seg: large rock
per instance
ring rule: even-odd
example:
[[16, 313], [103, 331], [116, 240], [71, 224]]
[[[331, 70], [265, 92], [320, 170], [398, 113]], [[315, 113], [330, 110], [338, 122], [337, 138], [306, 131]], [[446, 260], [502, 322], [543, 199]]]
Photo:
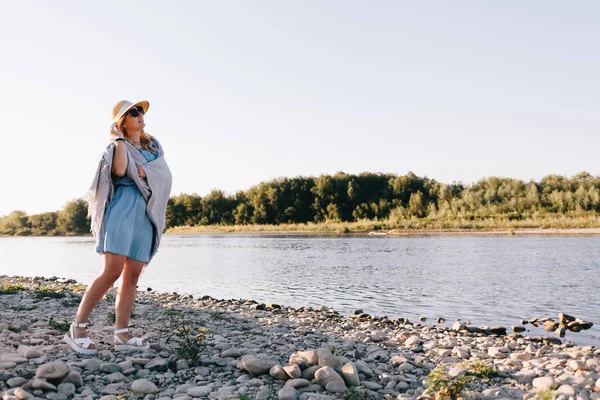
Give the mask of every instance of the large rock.
[[342, 365], [341, 361], [336, 358], [331, 352], [328, 348], [322, 348], [318, 350], [318, 364], [321, 368], [327, 366], [336, 369], [341, 369]]
[[54, 380], [52, 379], [60, 380], [66, 376], [69, 373], [70, 369], [66, 363], [59, 361], [48, 363], [42, 365], [37, 369], [35, 378], [43, 379]]
[[348, 362], [343, 366], [341, 370], [343, 378], [347, 386], [360, 386], [360, 380], [358, 375], [358, 371], [356, 365], [352, 362]]
[[273, 366], [269, 371], [269, 375], [274, 378], [280, 380], [287, 380], [291, 377], [287, 374], [282, 366], [278, 364], [278, 365]]
[[261, 375], [269, 373], [270, 369], [274, 366], [278, 364], [276, 361], [270, 359], [253, 356], [245, 356], [242, 360], [242, 367], [251, 374], [256, 375]]
[[287, 386], [278, 391], [278, 396], [279, 400], [295, 400], [299, 397], [300, 393], [294, 387], [288, 386]]
[[315, 378], [315, 374], [318, 369], [322, 368], [317, 365], [314, 365], [302, 371], [302, 373], [301, 378], [306, 379], [310, 381]]
[[311, 365], [317, 365], [319, 357], [317, 350], [309, 350], [305, 351], [299, 351], [294, 353], [290, 356], [289, 363], [292, 364], [297, 364], [302, 362], [302, 361], [306, 362]]
[[340, 382], [344, 383], [343, 379], [333, 368], [328, 366], [324, 366], [315, 372], [315, 378], [318, 384], [325, 388], [329, 383], [334, 382]]
[[134, 392], [142, 394], [152, 394], [157, 393], [158, 389], [155, 384], [145, 379], [138, 379], [131, 384], [131, 390]]
[[294, 364], [290, 364], [292, 365], [287, 365], [283, 367], [284, 370], [290, 378], [295, 379], [300, 378], [301, 376], [301, 370], [299, 366]]

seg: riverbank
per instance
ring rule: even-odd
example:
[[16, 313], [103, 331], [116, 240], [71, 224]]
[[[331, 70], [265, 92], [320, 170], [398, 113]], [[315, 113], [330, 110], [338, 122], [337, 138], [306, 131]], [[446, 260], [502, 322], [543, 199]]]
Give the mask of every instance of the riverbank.
[[[149, 291], [138, 292], [132, 323], [136, 333], [152, 342], [151, 349], [140, 354], [115, 353], [110, 346], [113, 323], [114, 291], [109, 292], [92, 315], [89, 333], [101, 349], [97, 356], [81, 356], [72, 352], [61, 340], [66, 321], [72, 318], [85, 287], [71, 280], [9, 277], [1, 276], [0, 281], [4, 291], [0, 298], [0, 386], [4, 398], [27, 398], [27, 393], [46, 399], [107, 399], [128, 398], [163, 399], [177, 398], [184, 400], [199, 397], [215, 399], [321, 399], [412, 398], [429, 399], [447, 390], [458, 390], [474, 398], [531, 398], [555, 394], [562, 398], [600, 399], [600, 351], [590, 346], [576, 346], [553, 337], [528, 337], [515, 333], [507, 335], [498, 330], [469, 331], [459, 322], [452, 328], [432, 324], [372, 317], [365, 314], [343, 316], [330, 309], [293, 308], [282, 305], [267, 305], [248, 300], [220, 300]], [[182, 329], [189, 329], [193, 336], [182, 335]]]
[[368, 229], [339, 223], [341, 224], [308, 224], [272, 225], [209, 226], [177, 227], [168, 229], [165, 234], [172, 235], [217, 234], [276, 234], [287, 235], [291, 234], [304, 235], [345, 235], [368, 236], [436, 236], [459, 235], [496, 236], [527, 235], [600, 235], [600, 228], [507, 228], [487, 229], [453, 228], [439, 229], [435, 228], [407, 229]]

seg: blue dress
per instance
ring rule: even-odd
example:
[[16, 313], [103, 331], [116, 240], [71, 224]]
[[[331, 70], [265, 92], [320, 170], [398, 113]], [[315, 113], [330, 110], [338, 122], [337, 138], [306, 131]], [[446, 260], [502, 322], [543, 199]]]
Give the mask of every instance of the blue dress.
[[[123, 176], [114, 180], [114, 196], [111, 202], [107, 205], [101, 227], [96, 252], [101, 253], [108, 252], [121, 255], [145, 263], [149, 262], [155, 236], [154, 227], [149, 218], [146, 209], [147, 203], [133, 180], [127, 176]], [[141, 149], [139, 151], [148, 162], [155, 160], [159, 154]]]

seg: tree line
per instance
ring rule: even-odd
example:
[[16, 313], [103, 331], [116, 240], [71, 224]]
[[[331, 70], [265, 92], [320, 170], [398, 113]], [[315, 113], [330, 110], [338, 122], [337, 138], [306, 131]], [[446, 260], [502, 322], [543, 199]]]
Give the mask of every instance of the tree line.
[[[407, 219], [487, 219], [516, 220], [540, 216], [596, 216], [600, 210], [600, 178], [583, 171], [572, 177], [549, 175], [537, 182], [510, 178], [492, 177], [482, 179], [470, 185], [459, 183], [446, 184], [410, 173], [402, 175], [374, 173], [348, 174], [340, 172], [334, 175], [323, 175], [316, 177], [283, 178], [261, 183], [250, 188], [230, 195], [220, 190], [214, 190], [206, 196], [183, 194], [170, 197], [166, 213], [166, 227], [209, 225], [289, 224], [315, 222], [352, 222], [366, 220], [387, 220], [392, 222]], [[80, 198], [67, 203], [61, 211], [30, 215], [18, 210], [0, 218], [0, 235], [78, 235], [90, 233], [86, 203]]]

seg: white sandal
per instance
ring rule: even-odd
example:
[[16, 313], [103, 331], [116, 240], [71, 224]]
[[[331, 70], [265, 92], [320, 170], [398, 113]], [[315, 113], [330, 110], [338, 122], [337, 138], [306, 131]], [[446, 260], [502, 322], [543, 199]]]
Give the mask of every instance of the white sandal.
[[115, 351], [129, 351], [134, 350], [141, 351], [149, 349], [149, 344], [144, 344], [143, 339], [136, 337], [131, 338], [126, 342], [121, 339], [117, 334], [129, 332], [129, 328], [122, 328], [124, 329], [114, 330], [114, 339], [115, 343], [114, 345]]
[[88, 322], [83, 323], [79, 323], [75, 321], [72, 321], [69, 331], [65, 334], [63, 340], [76, 352], [80, 354], [87, 355], [93, 355], [98, 352], [98, 348], [90, 348], [90, 345], [95, 345], [95, 343], [88, 338], [90, 337], [78, 338], [73, 338], [75, 337], [73, 328], [85, 328], [88, 326]]

